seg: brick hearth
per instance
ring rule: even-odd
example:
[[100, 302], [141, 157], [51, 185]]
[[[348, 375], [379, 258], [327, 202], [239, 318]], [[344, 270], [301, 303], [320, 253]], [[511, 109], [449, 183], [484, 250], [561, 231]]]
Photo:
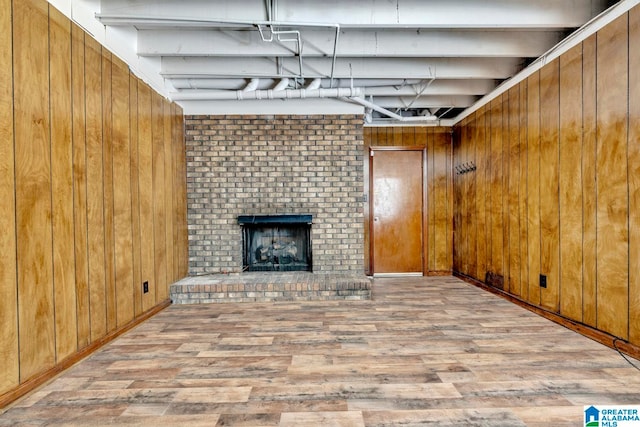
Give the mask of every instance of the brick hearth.
[[274, 272], [267, 273], [258, 272], [237, 274], [218, 274], [189, 277], [170, 286], [170, 297], [174, 304], [218, 303], [223, 302], [260, 302], [310, 300], [365, 300], [371, 298], [371, 280], [365, 276], [353, 273]]

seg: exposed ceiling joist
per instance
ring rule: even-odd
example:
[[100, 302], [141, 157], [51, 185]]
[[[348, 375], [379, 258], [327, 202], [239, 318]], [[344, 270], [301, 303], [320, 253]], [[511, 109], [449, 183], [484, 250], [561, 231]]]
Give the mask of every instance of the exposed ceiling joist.
[[[517, 58], [370, 58], [349, 57], [340, 59], [336, 64], [334, 78], [417, 79], [506, 79], [520, 69], [522, 60]], [[299, 77], [299, 64], [297, 58], [280, 58], [260, 57], [248, 58], [226, 57], [163, 57], [161, 74], [167, 78], [228, 77], [240, 77], [244, 78], [265, 77], [275, 78], [286, 77]], [[331, 75], [332, 62], [330, 58], [305, 58], [303, 64], [303, 77], [308, 78], [324, 78]]]
[[[153, 75], [154, 86], [180, 103], [188, 114], [255, 113], [270, 108], [270, 113], [317, 112], [325, 108], [341, 112], [377, 105], [373, 118], [394, 110], [418, 119], [426, 111], [440, 119], [461, 117], [477, 99], [485, 97], [559, 43], [571, 33], [611, 6], [629, 3], [635, 0], [232, 0], [48, 0], [57, 3], [69, 3], [68, 10], [80, 11], [81, 25], [94, 31], [109, 49], [123, 50], [120, 56], [147, 76]], [[311, 93], [333, 94], [337, 88], [357, 88], [360, 102], [339, 97], [291, 99]], [[260, 91], [246, 96], [241, 92]]]
[[[527, 57], [536, 58], [563, 38], [565, 32], [557, 31], [534, 31], [528, 30], [507, 32], [503, 31], [457, 30], [458, 31], [401, 29], [377, 30], [348, 29], [341, 30], [337, 51], [338, 57]], [[268, 43], [262, 40], [257, 30], [174, 30], [143, 30], [138, 32], [138, 54], [145, 56], [295, 56], [297, 53], [295, 44], [290, 42]], [[333, 29], [300, 29], [303, 42], [302, 53], [304, 57], [332, 56], [335, 43], [335, 35]]]
[[[383, 0], [362, 0], [354, 1], [332, 0], [325, 1], [309, 0], [278, 0], [275, 16], [270, 17], [273, 21], [338, 23], [343, 27], [404, 27], [427, 28], [567, 28], [579, 27], [604, 8], [608, 2], [602, 0], [453, 0], [442, 1], [406, 0], [389, 1]], [[219, 22], [241, 21], [245, 22], [269, 20], [264, 0], [240, 0], [231, 2], [218, 0], [208, 1], [192, 0], [163, 2], [160, 8], [157, 0], [110, 0], [102, 2], [98, 18], [106, 25], [136, 25], [135, 16], [148, 16], [170, 18], [182, 17], [194, 19], [215, 19]]]

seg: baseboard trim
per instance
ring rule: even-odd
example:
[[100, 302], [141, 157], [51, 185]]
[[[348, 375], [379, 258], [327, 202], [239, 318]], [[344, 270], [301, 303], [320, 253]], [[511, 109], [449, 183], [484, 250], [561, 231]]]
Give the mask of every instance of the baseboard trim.
[[460, 278], [466, 282], [502, 297], [530, 311], [556, 323], [600, 343], [623, 353], [636, 359], [640, 359], [640, 347], [622, 339], [584, 324], [580, 323], [548, 310], [530, 303], [503, 290], [489, 286], [473, 278], [457, 272], [453, 272], [454, 276]]
[[12, 390], [0, 395], [0, 409], [2, 409], [50, 380], [62, 372], [93, 353], [103, 346], [161, 311], [171, 305], [171, 300], [167, 299], [143, 313], [128, 323], [108, 333], [108, 334], [75, 353], [69, 356], [54, 366], [38, 374], [22, 383]]
[[450, 270], [431, 270], [427, 272], [427, 276], [441, 277], [446, 276], [450, 276], [452, 275], [452, 271]]

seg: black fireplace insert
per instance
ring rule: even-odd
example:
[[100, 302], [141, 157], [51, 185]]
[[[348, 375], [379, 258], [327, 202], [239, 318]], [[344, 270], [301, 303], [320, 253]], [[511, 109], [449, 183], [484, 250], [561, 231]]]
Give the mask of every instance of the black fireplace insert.
[[243, 271], [312, 271], [311, 235], [312, 215], [240, 215], [237, 222], [243, 226]]

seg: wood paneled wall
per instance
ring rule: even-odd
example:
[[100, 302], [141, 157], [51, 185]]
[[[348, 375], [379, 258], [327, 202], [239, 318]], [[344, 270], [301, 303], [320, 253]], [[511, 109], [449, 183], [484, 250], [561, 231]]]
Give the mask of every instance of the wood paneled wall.
[[[426, 262], [427, 270], [424, 275], [438, 275], [451, 273], [453, 260], [452, 249], [453, 182], [451, 173], [452, 161], [451, 138], [451, 128], [441, 127], [424, 127], [413, 126], [409, 127], [364, 127], [364, 138], [365, 154], [368, 159], [370, 146], [427, 147], [427, 204], [427, 225], [424, 238], [426, 245]], [[365, 247], [369, 249], [370, 241], [369, 228], [370, 214], [368, 208], [365, 208]], [[368, 162], [365, 162], [365, 194], [371, 194], [369, 187], [369, 173]], [[365, 270], [371, 274], [371, 267], [367, 249], [365, 251]]]
[[[187, 275], [186, 190], [186, 168], [182, 111], [177, 105], [167, 102], [131, 73], [127, 66], [44, 0], [0, 0], [0, 153], [0, 352], [0, 401], [27, 382], [53, 369], [109, 336], [167, 299], [169, 284]], [[143, 281], [149, 281], [149, 293], [142, 294]]]
[[[481, 281], [491, 272], [504, 277], [504, 290], [532, 304], [640, 346], [640, 7], [636, 7], [496, 99], [467, 118], [454, 131], [454, 165], [473, 161], [478, 166], [475, 172], [454, 176], [454, 271]], [[547, 288], [540, 287], [540, 275], [547, 276]]]

